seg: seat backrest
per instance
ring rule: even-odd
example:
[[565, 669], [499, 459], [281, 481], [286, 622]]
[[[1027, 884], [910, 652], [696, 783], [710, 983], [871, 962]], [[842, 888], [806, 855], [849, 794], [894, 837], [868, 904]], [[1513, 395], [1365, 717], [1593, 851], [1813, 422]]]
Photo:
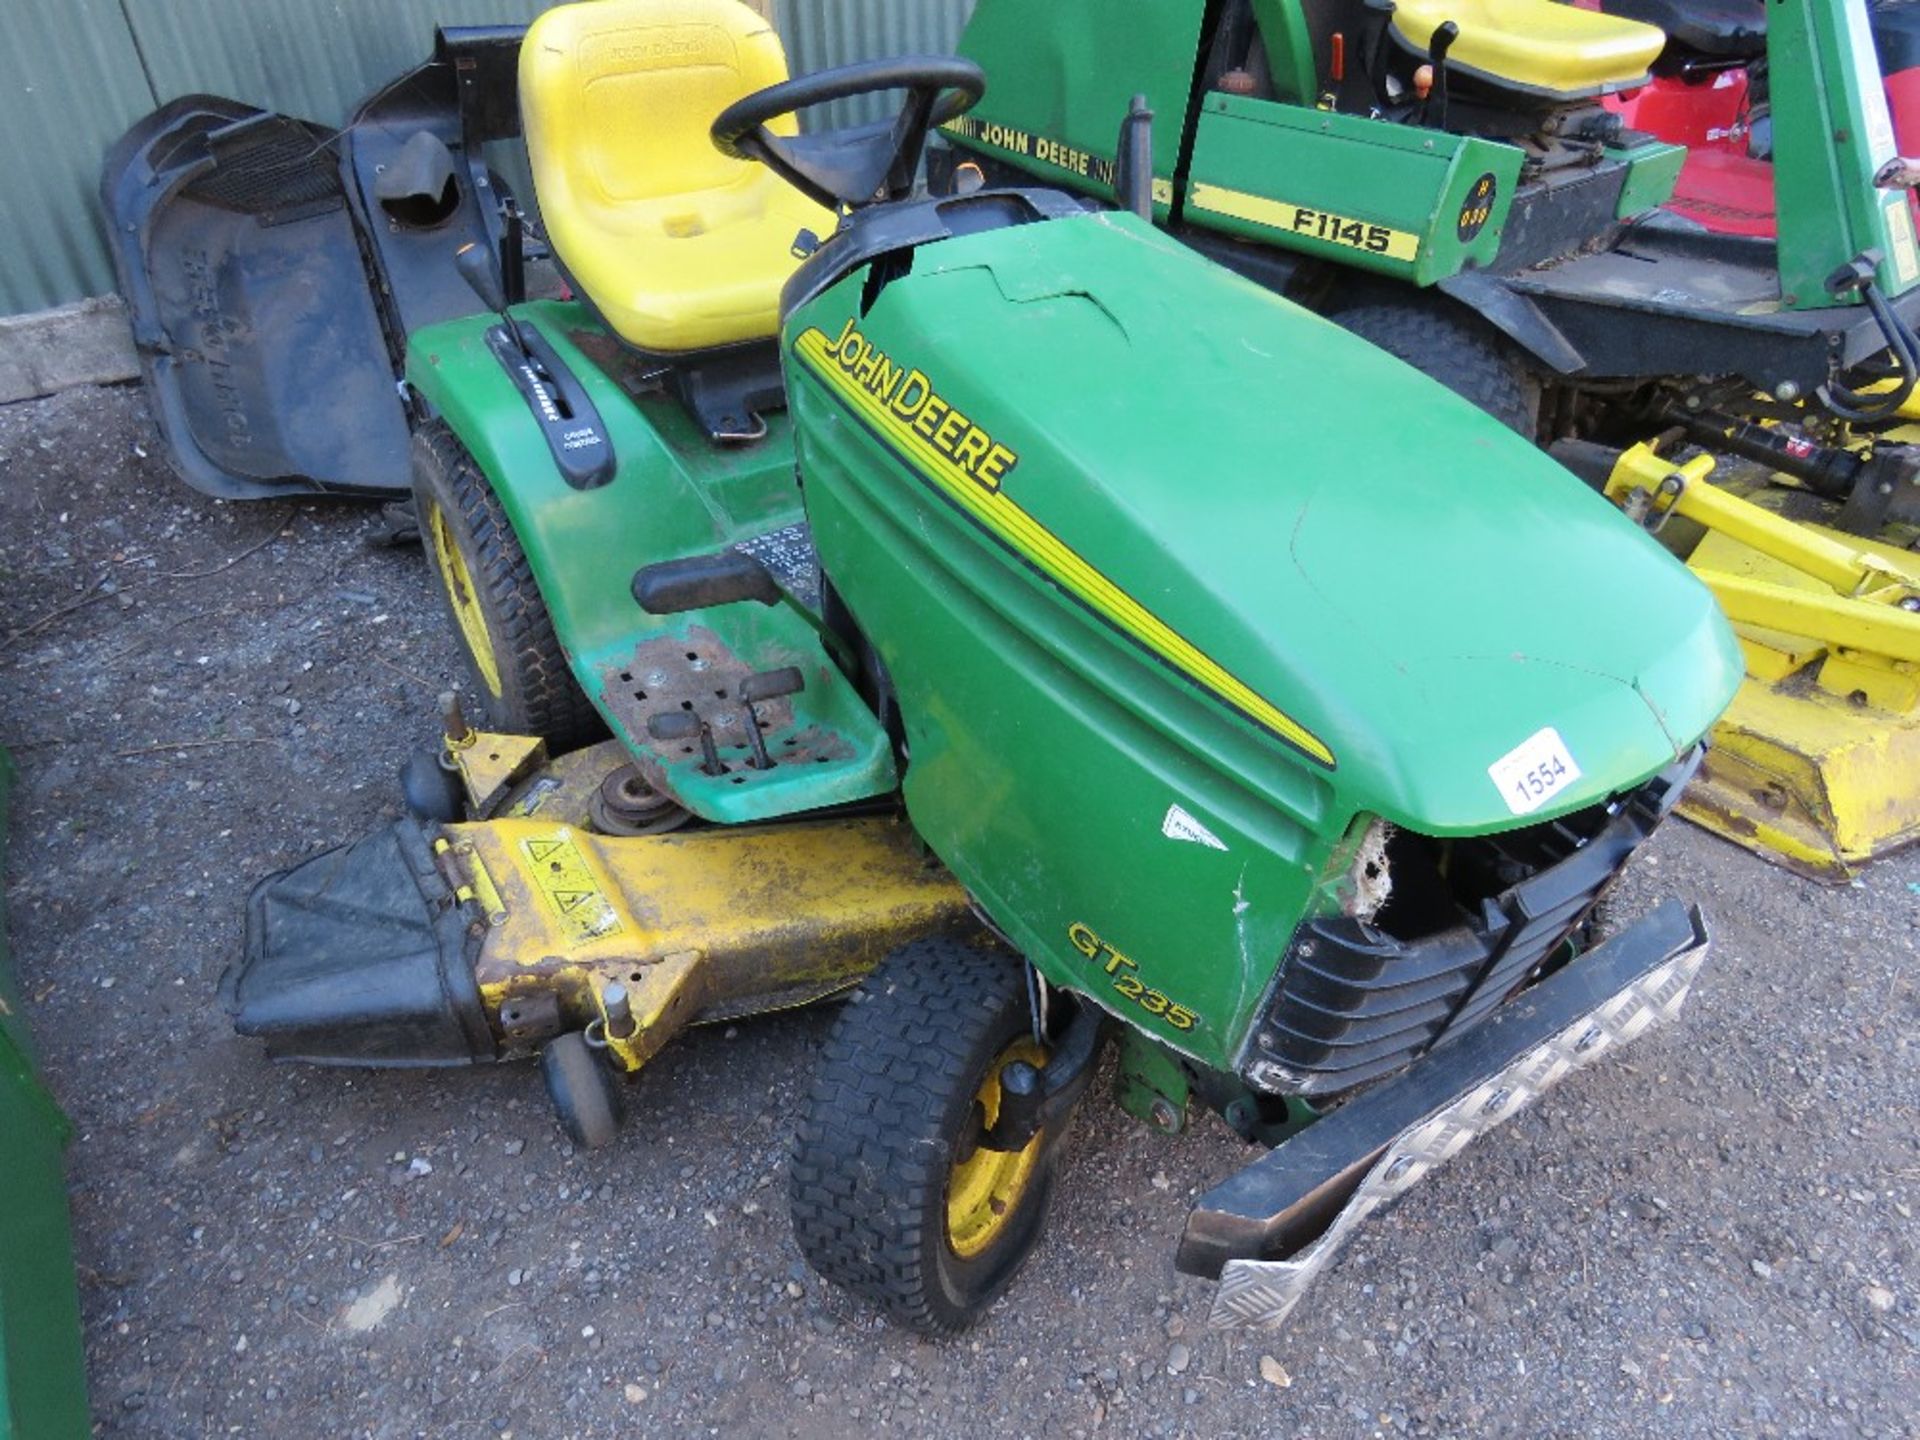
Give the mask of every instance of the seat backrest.
[[583, 0], [549, 9], [533, 21], [523, 42], [520, 65], [521, 116], [537, 194], [544, 212], [619, 207], [751, 183], [762, 167], [721, 155], [710, 142], [709, 127], [721, 110], [742, 96], [789, 78], [782, 46], [770, 22], [738, 0]]
[[1605, 13], [1636, 20], [1663, 30], [1675, 45], [1717, 58], [1759, 58], [1765, 55], [1766, 0], [1599, 0], [1598, 8]]

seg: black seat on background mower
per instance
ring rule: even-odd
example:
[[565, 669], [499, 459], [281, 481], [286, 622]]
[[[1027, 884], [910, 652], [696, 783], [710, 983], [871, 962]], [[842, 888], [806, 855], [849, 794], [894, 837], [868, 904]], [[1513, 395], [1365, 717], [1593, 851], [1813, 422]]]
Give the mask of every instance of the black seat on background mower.
[[1869, 0], [1870, 22], [1883, 75], [1890, 77], [1920, 66], [1920, 4], [1913, 0]]
[[1766, 0], [1601, 0], [1600, 8], [1606, 13], [1646, 23], [1665, 31], [1671, 45], [1709, 58], [1735, 60], [1759, 58], [1765, 54]]

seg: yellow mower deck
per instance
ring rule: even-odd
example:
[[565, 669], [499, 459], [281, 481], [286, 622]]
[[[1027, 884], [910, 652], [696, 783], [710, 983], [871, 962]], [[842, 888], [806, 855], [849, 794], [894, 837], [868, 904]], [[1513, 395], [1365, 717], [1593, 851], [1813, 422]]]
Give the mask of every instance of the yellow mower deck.
[[[337, 1064], [408, 1067], [470, 1064], [564, 1051], [574, 1080], [637, 1070], [686, 1026], [794, 1007], [850, 989], [899, 946], [932, 935], [970, 935], [979, 929], [967, 895], [892, 806], [749, 826], [706, 827], [650, 789], [615, 741], [549, 760], [541, 740], [472, 730], [447, 696], [446, 748], [407, 782], [415, 813], [342, 849], [320, 853], [261, 883], [249, 899], [246, 951], [222, 979], [222, 996], [242, 1033], [262, 1036], [274, 1056]], [[616, 1097], [562, 1083], [572, 1101], [615, 1107]]]
[[1646, 444], [1623, 454], [1607, 486], [1608, 496], [1654, 530], [1676, 515], [1707, 528], [1686, 559], [1733, 620], [1745, 654], [1748, 676], [1714, 733], [1706, 763], [1678, 809], [1696, 823], [1810, 878], [1844, 883], [1858, 865], [1920, 836], [1920, 561], [1903, 549], [1788, 519], [1709, 481], [1715, 462], [1705, 455], [1675, 465]]
[[[966, 894], [924, 851], [902, 819], [873, 817], [639, 837], [610, 837], [547, 819], [500, 819], [448, 826], [436, 844], [488, 916], [474, 970], [484, 1004], [507, 1049], [583, 1024], [621, 1069], [636, 1071], [685, 1025], [800, 1005], [850, 988], [887, 953], [918, 936], [970, 923]], [[608, 996], [616, 985], [624, 995], [625, 1018]]]
[[685, 1026], [789, 1008], [845, 991], [871, 971], [888, 952], [922, 935], [974, 926], [967, 894], [922, 846], [905, 820], [893, 814], [633, 835], [606, 834], [606, 795], [633, 773], [623, 746], [613, 740], [551, 760], [539, 739], [470, 729], [449, 703], [445, 755], [464, 788], [472, 822], [445, 826], [433, 848], [459, 899], [474, 906], [485, 924], [473, 970], [484, 1008], [504, 1051], [532, 1048], [559, 1031], [582, 1028], [621, 1070], [636, 1071]]

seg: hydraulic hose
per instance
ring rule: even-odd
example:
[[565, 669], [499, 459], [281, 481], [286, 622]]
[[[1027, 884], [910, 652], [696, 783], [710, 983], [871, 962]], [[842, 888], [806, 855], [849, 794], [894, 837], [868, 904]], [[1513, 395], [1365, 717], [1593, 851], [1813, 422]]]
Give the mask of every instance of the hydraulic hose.
[[1821, 403], [1838, 418], [1857, 424], [1876, 424], [1895, 417], [1920, 383], [1920, 339], [1885, 299], [1870, 278], [1861, 279], [1857, 288], [1878, 324], [1894, 358], [1896, 383], [1893, 390], [1871, 394], [1853, 390], [1836, 378], [1816, 391]]

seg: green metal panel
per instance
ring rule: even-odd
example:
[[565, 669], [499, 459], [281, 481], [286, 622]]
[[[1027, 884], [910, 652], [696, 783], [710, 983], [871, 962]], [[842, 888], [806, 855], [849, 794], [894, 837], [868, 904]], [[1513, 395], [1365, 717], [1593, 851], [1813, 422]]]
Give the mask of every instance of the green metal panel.
[[0, 314], [34, 310], [113, 289], [113, 272], [104, 237], [97, 196], [99, 162], [106, 147], [156, 102], [116, 0], [5, 0], [0, 5], [0, 107], [4, 107], [6, 144], [0, 147], [0, 193], [6, 196], [7, 243], [0, 245]]
[[1516, 146], [1316, 109], [1217, 93], [1206, 96], [1198, 126], [1185, 212], [1190, 221], [1425, 285], [1495, 258], [1524, 156]]
[[1671, 198], [1687, 153], [1685, 147], [1655, 141], [1625, 149], [1609, 149], [1607, 158], [1626, 162], [1629, 168], [1616, 209], [1616, 219], [1629, 219], [1664, 204]]
[[726, 823], [755, 820], [872, 797], [895, 788], [890, 745], [876, 720], [826, 653], [812, 624], [788, 605], [738, 603], [656, 617], [639, 610], [629, 587], [637, 567], [716, 551], [802, 520], [787, 416], [769, 415], [767, 438], [747, 446], [717, 446], [695, 427], [678, 401], [659, 388], [634, 400], [574, 344], [579, 335], [607, 338], [581, 305], [538, 301], [517, 310], [549, 340], [592, 397], [618, 462], [615, 479], [597, 490], [574, 490], [564, 482], [524, 401], [484, 341], [494, 318], [482, 315], [419, 331], [410, 342], [407, 378], [448, 422], [488, 475], [528, 559], [578, 681], [612, 728], [636, 753], [653, 753], [655, 741], [625, 729], [625, 716], [605, 702], [613, 676], [644, 689], [646, 680], [633, 674], [636, 645], [662, 637], [688, 638], [695, 628], [712, 631], [756, 671], [798, 666], [807, 687], [792, 699], [794, 727], [766, 733], [770, 748], [816, 724], [845, 741], [831, 762], [714, 777], [701, 773], [698, 750], [690, 745], [667, 764], [667, 793], [701, 817]]
[[1111, 172], [1119, 130], [1133, 95], [1143, 93], [1154, 110], [1153, 150], [1162, 206], [1170, 202], [1206, 7], [1205, 0], [1173, 0], [1129, 8], [1122, 18], [1106, 7], [1089, 5], [1031, 5], [998, 0], [977, 7], [959, 42], [958, 52], [982, 65], [990, 79], [987, 94], [971, 115], [947, 128], [955, 140], [1053, 182], [1112, 198]]
[[[917, 829], [1023, 952], [1055, 980], [1088, 993], [1202, 1064], [1226, 1068], [1324, 867], [1365, 813], [1435, 836], [1484, 833], [1549, 817], [1514, 815], [1488, 768], [1547, 725], [1557, 728], [1583, 773], [1552, 813], [1585, 805], [1658, 772], [1717, 718], [1741, 676], [1738, 647], [1707, 591], [1640, 529], [1518, 435], [1380, 350], [1208, 262], [1129, 215], [1109, 212], [966, 237], [930, 247], [862, 313], [863, 274], [852, 275], [789, 319], [789, 389], [808, 510], [823, 564], [890, 669], [910, 741], [904, 794]], [[1657, 623], [1634, 626], [1593, 608], [1594, 594], [1629, 594]], [[974, 429], [1010, 452], [993, 466], [961, 464]], [[1198, 1017], [1187, 1028], [1127, 993], [1137, 984]]]
[[1899, 294], [1920, 284], [1920, 259], [1907, 192], [1876, 189], [1873, 175], [1898, 152], [1864, 0], [1828, 0], [1824, 3], [1774, 4], [1768, 7], [1768, 48], [1781, 283], [1784, 302], [1794, 309], [1822, 308], [1855, 301], [1828, 295], [1824, 283], [1834, 270], [1869, 248], [1884, 256], [1875, 277], [1884, 293]]
[[[13, 982], [7, 949], [4, 913], [0, 913], [0, 1173], [5, 1182], [0, 1194], [0, 1440], [77, 1440], [89, 1434], [80, 1317], [70, 1241], [63, 1152], [70, 1133], [66, 1121], [35, 1077], [18, 991]], [[4, 870], [7, 799], [13, 776], [11, 759], [0, 749], [0, 870]]]
[[1267, 57], [1274, 88], [1274, 99], [1308, 106], [1318, 99], [1319, 86], [1313, 35], [1305, 7], [1296, 0], [1254, 0], [1253, 10]]

